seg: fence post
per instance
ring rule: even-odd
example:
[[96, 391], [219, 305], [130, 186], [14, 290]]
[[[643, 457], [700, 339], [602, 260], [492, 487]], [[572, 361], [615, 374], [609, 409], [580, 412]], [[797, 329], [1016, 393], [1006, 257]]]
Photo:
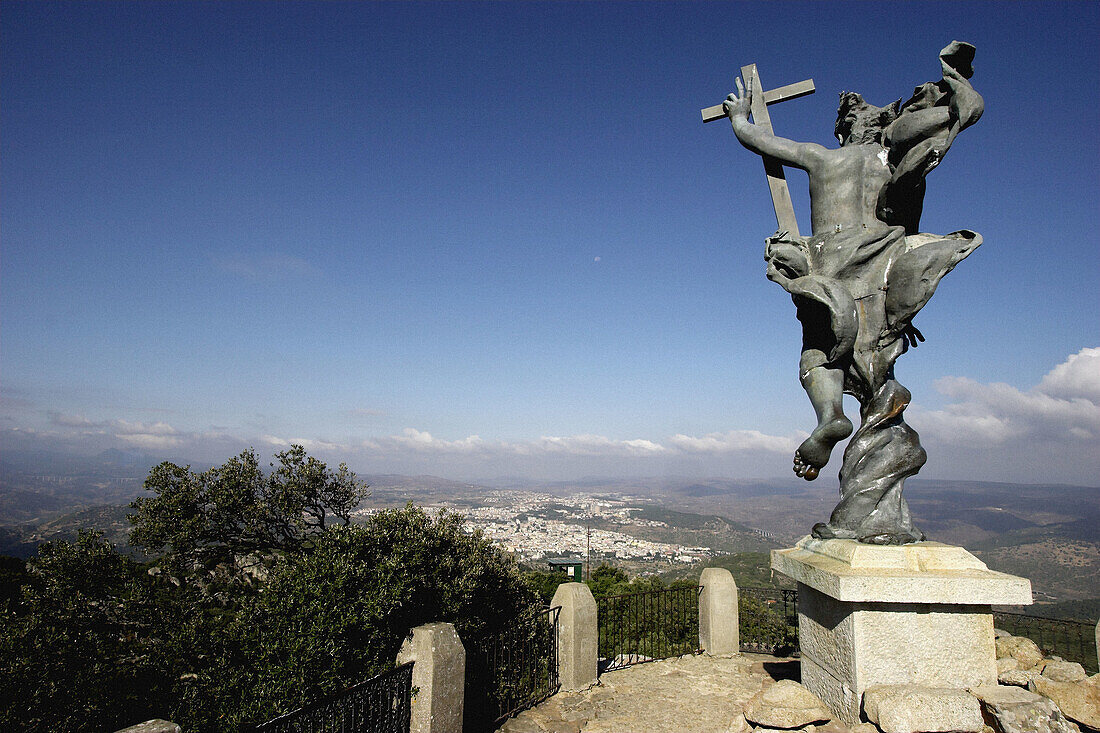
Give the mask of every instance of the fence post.
[[708, 655], [738, 655], [739, 651], [738, 589], [730, 571], [723, 568], [707, 568], [702, 571], [699, 583], [702, 587], [699, 597], [699, 638], [700, 646]]
[[1095, 630], [1095, 638], [1096, 644], [1097, 658], [1098, 670], [1100, 670], [1100, 621], [1098, 621]]
[[559, 585], [550, 606], [561, 606], [558, 621], [558, 640], [559, 678], [562, 690], [571, 691], [586, 689], [596, 683], [598, 672], [598, 628], [596, 603], [588, 586], [582, 583], [572, 582]]
[[463, 720], [465, 671], [465, 650], [452, 624], [446, 623], [432, 623], [413, 628], [396, 657], [399, 665], [413, 660], [412, 685], [418, 689], [412, 701], [410, 733], [461, 733]]

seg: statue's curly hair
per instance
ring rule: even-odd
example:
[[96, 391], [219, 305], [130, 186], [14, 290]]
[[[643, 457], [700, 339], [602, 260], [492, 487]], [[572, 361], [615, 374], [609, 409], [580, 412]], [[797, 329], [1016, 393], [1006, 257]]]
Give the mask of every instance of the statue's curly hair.
[[848, 91], [840, 92], [839, 99], [837, 118], [834, 128], [834, 135], [842, 141], [850, 131], [845, 121], [846, 116], [850, 111], [858, 109], [871, 116], [872, 121], [879, 129], [883, 129], [897, 118], [900, 110], [901, 103], [900, 99], [884, 107], [877, 107], [866, 102], [859, 93]]

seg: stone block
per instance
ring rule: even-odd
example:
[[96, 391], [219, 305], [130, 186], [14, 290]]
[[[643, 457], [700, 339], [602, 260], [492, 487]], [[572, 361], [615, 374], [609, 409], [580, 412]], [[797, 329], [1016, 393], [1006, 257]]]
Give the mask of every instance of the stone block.
[[915, 685], [880, 685], [868, 688], [863, 695], [864, 710], [868, 719], [876, 724], [883, 733], [981, 733], [984, 724], [978, 700], [963, 690], [948, 688], [934, 688]]
[[559, 585], [551, 602], [551, 606], [561, 606], [558, 621], [559, 678], [562, 690], [569, 691], [583, 690], [596, 683], [598, 674], [598, 628], [596, 603], [587, 585], [573, 582]]
[[984, 684], [996, 684], [998, 674], [991, 603], [1031, 603], [1030, 581], [990, 570], [964, 548], [928, 542], [892, 547], [862, 544], [853, 540], [818, 540], [806, 536], [792, 549], [772, 551], [772, 567], [798, 582], [798, 625], [803, 684], [849, 725], [858, 721], [862, 692], [873, 685], [913, 685], [964, 689]]
[[1100, 687], [1086, 681], [1077, 683], [1059, 682], [1037, 675], [1031, 681], [1029, 689], [1051, 699], [1061, 710], [1065, 716], [1076, 722], [1095, 729], [1100, 729]]
[[403, 644], [397, 656], [397, 664], [413, 661], [412, 686], [418, 690], [412, 701], [410, 733], [462, 733], [464, 705], [465, 670], [465, 650], [452, 624], [446, 623], [431, 623], [414, 628]]
[[996, 729], [1004, 733], [1080, 733], [1080, 729], [1065, 717], [1055, 703], [1049, 699], [1037, 694], [1017, 687], [995, 686], [983, 686], [970, 691], [981, 703], [984, 718], [987, 722], [996, 724]]
[[897, 546], [868, 545], [851, 540], [821, 540], [806, 536], [792, 548], [771, 551], [771, 567], [789, 577], [841, 601], [936, 604], [957, 604], [963, 602], [978, 605], [1031, 605], [1030, 580], [989, 570], [984, 563], [963, 548], [932, 542], [923, 542]]
[[781, 680], [776, 683], [763, 689], [750, 699], [744, 710], [744, 714], [747, 719], [758, 726], [765, 726], [786, 729], [800, 728], [812, 723], [827, 721], [834, 716], [821, 700], [799, 683], [789, 680]]
[[1087, 676], [1083, 667], [1080, 663], [1064, 661], [1050, 661], [1043, 668], [1041, 673], [1043, 677], [1059, 682], [1067, 682], [1074, 683], [1084, 681]]
[[1011, 658], [1017, 661], [1019, 669], [1028, 670], [1033, 668], [1042, 662], [1043, 658], [1041, 650], [1035, 642], [1025, 637], [1009, 636], [996, 639], [996, 655], [998, 659]]
[[116, 733], [181, 733], [181, 728], [179, 725], [163, 719], [152, 719], [117, 731]]
[[699, 582], [701, 589], [698, 600], [699, 612], [699, 632], [700, 648], [708, 654], [718, 656], [739, 654], [739, 625], [738, 590], [733, 577], [729, 570], [722, 568], [707, 568], [702, 571]]
[[1039, 675], [1033, 670], [1010, 669], [998, 675], [998, 682], [1003, 685], [1009, 685], [1021, 687], [1028, 687], [1032, 679]]

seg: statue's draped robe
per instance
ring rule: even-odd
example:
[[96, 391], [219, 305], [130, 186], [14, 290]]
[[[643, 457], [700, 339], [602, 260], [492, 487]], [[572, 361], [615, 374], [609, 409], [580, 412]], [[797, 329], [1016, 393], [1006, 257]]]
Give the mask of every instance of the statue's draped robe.
[[[767, 241], [767, 276], [790, 292], [806, 331], [807, 345], [824, 353], [824, 366], [843, 370], [845, 391], [856, 396], [861, 404], [861, 425], [846, 449], [841, 474], [841, 501], [832, 514], [825, 536], [840, 536], [880, 542], [914, 541], [923, 538], [912, 526], [900, 489], [905, 478], [916, 473], [926, 460], [916, 434], [900, 417], [911, 395], [893, 379], [893, 364], [909, 345], [904, 334], [917, 312], [929, 301], [941, 278], [982, 243], [979, 234], [964, 230], [944, 236], [921, 233], [906, 236], [904, 227], [881, 224], [871, 228], [853, 228], [807, 237], [773, 237]], [[885, 443], [894, 443], [893, 449], [884, 451]]]

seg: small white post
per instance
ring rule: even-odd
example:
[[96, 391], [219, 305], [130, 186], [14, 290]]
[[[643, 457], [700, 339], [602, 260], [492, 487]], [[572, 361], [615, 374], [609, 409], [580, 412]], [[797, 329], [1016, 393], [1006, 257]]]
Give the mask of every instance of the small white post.
[[598, 629], [596, 604], [588, 585], [572, 582], [559, 585], [551, 602], [551, 606], [561, 606], [558, 622], [558, 640], [559, 678], [562, 690], [569, 691], [582, 690], [596, 684], [598, 672]]
[[700, 579], [701, 590], [699, 596], [699, 635], [700, 647], [709, 655], [720, 656], [739, 655], [739, 622], [738, 589], [730, 571], [722, 568], [707, 568], [702, 571]]
[[399, 665], [413, 660], [412, 685], [418, 690], [412, 701], [410, 733], [462, 733], [464, 705], [465, 651], [452, 623], [431, 623], [414, 628], [402, 646], [396, 659]]

